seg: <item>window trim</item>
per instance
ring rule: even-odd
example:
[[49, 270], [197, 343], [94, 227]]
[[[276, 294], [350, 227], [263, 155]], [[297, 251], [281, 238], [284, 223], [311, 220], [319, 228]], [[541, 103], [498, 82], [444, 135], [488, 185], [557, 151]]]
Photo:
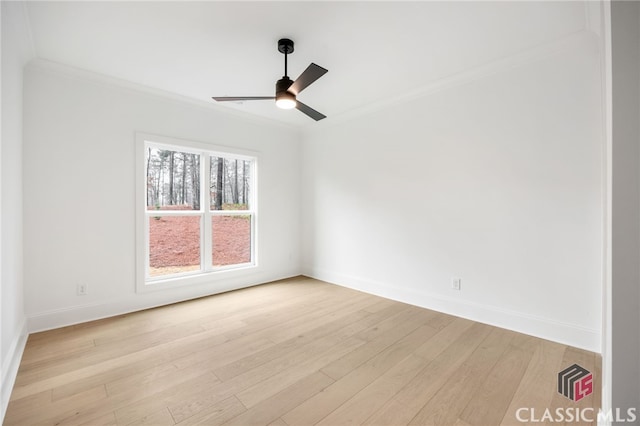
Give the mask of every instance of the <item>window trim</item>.
[[[144, 133], [136, 133], [136, 208], [136, 293], [142, 293], [159, 290], [214, 282], [219, 279], [226, 279], [253, 273], [258, 266], [258, 188], [257, 184], [259, 153], [248, 150]], [[200, 210], [162, 210], [148, 211], [146, 199], [147, 192], [145, 159], [147, 146], [155, 146], [164, 149], [174, 149], [184, 152], [202, 155], [200, 166], [201, 181], [204, 185], [200, 192]], [[149, 262], [149, 249], [148, 220], [149, 216], [199, 216], [200, 220], [201, 270], [191, 271], [159, 277], [149, 278], [148, 274]], [[251, 161], [249, 210], [225, 210], [221, 211], [211, 210], [210, 203], [210, 194], [207, 188], [210, 178], [210, 160], [212, 156]], [[250, 233], [251, 243], [251, 262], [246, 263], [213, 267], [212, 262], [212, 246], [208, 241], [212, 238], [211, 219], [217, 215], [250, 215], [252, 220]]]

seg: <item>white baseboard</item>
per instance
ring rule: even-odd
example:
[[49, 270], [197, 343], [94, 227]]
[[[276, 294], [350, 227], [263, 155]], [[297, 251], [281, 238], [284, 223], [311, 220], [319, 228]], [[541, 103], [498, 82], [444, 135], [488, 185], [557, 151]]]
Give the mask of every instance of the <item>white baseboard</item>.
[[443, 295], [427, 293], [361, 278], [337, 273], [318, 268], [309, 268], [305, 270], [304, 275], [334, 284], [386, 298], [456, 316], [545, 339], [598, 353], [601, 349], [599, 331], [580, 326], [492, 306], [449, 298]]
[[28, 331], [31, 333], [53, 329], [105, 318], [193, 299], [258, 285], [268, 282], [299, 276], [301, 271], [297, 269], [292, 271], [264, 272], [242, 276], [232, 279], [205, 285], [189, 286], [180, 289], [162, 290], [146, 293], [133, 293], [117, 298], [30, 314], [27, 315]]
[[7, 354], [7, 358], [3, 360], [1, 368], [1, 401], [0, 422], [1, 424], [4, 420], [12, 390], [15, 383], [21, 359], [25, 348], [28, 335], [26, 321], [23, 321], [20, 327], [18, 333], [13, 340]]

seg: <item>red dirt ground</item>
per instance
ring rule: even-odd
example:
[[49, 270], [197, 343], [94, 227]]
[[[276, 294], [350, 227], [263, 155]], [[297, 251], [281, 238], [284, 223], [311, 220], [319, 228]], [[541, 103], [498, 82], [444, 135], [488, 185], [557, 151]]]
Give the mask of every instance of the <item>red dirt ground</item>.
[[[195, 216], [167, 216], [156, 218], [152, 217], [149, 221], [150, 227], [150, 268], [181, 267], [199, 265], [200, 261], [200, 218]], [[213, 266], [219, 266], [250, 262], [251, 258], [250, 247], [251, 231], [250, 220], [249, 216], [215, 216], [212, 221], [213, 239]]]

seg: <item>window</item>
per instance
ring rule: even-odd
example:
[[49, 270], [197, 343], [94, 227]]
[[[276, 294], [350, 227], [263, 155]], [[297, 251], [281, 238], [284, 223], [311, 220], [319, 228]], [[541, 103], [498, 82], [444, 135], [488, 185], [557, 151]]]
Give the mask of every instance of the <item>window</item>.
[[202, 277], [211, 278], [211, 274], [255, 266], [256, 190], [255, 180], [256, 170], [256, 157], [245, 154], [184, 141], [139, 135], [137, 143], [140, 181], [138, 196], [138, 290], [145, 290], [192, 282], [200, 282]]

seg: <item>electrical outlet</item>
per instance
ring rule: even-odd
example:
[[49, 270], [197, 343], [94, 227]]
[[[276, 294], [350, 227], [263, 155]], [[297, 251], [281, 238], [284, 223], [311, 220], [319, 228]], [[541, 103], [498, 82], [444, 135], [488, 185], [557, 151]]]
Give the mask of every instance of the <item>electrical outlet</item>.
[[77, 295], [80, 296], [87, 295], [88, 293], [88, 285], [86, 284], [78, 284], [77, 287]]
[[455, 277], [451, 279], [451, 287], [452, 289], [460, 291], [461, 289], [461, 278], [457, 278]]

